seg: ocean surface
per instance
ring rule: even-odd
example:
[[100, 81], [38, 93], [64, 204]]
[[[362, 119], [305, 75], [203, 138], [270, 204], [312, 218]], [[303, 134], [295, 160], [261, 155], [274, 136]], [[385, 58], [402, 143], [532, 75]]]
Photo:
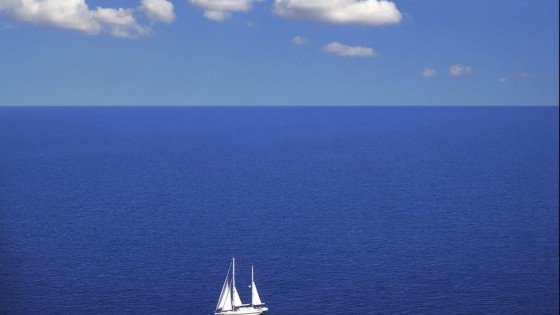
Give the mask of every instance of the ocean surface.
[[171, 107], [33, 108], [0, 107], [0, 314], [163, 314], [212, 315], [232, 256], [238, 262], [238, 286], [242, 299], [249, 301], [250, 267], [255, 264], [257, 287], [270, 309], [267, 315], [358, 314], [557, 314], [559, 310], [559, 185], [558, 108], [500, 107], [321, 107], [317, 108], [257, 107], [175, 108]]

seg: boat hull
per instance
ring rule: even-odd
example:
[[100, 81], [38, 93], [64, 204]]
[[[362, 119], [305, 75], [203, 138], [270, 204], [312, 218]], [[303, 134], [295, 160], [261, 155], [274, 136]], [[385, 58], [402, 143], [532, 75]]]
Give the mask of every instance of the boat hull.
[[225, 311], [216, 312], [215, 315], [258, 315], [268, 310], [269, 309], [265, 307], [259, 308], [247, 307], [249, 308], [240, 308], [235, 310]]

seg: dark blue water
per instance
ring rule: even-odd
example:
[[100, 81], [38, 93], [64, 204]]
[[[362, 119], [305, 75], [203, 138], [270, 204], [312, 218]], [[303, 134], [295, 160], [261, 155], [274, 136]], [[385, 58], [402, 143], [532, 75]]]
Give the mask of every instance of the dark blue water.
[[238, 259], [238, 282], [242, 299], [249, 297], [250, 264], [254, 262], [261, 295], [270, 308], [269, 315], [343, 314], [553, 314], [559, 313], [558, 206], [558, 108], [0, 108], [0, 314], [212, 314], [232, 255]]

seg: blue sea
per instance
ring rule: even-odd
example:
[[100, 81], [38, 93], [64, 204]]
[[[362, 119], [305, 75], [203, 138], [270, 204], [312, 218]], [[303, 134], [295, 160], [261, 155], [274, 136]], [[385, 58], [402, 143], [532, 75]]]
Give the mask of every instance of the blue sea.
[[0, 314], [163, 314], [212, 315], [232, 257], [236, 256], [238, 288], [242, 299], [249, 301], [250, 267], [254, 263], [257, 287], [270, 309], [267, 315], [360, 314], [557, 314], [559, 310], [559, 121], [556, 107], [121, 107], [0, 107]]

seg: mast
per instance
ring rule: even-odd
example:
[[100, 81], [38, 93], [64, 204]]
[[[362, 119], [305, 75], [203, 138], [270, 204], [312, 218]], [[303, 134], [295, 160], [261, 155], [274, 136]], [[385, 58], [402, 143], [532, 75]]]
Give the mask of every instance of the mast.
[[234, 299], [234, 295], [233, 293], [235, 289], [235, 257], [232, 258], [233, 269], [231, 286], [231, 301], [233, 308], [234, 310], [235, 308]]

